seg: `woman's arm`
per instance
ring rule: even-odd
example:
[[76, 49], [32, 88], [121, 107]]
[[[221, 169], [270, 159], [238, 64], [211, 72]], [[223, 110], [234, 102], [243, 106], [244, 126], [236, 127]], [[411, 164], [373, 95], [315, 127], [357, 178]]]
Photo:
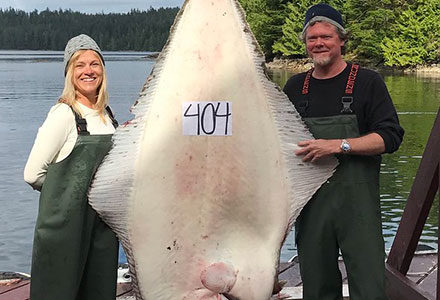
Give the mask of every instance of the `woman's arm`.
[[75, 119], [69, 106], [65, 104], [57, 104], [51, 108], [46, 119], [43, 124], [39, 129], [32, 149], [24, 170], [24, 180], [36, 190], [40, 190], [44, 182], [49, 164], [55, 161], [57, 156], [61, 149], [65, 144], [72, 132], [76, 133], [75, 130]]

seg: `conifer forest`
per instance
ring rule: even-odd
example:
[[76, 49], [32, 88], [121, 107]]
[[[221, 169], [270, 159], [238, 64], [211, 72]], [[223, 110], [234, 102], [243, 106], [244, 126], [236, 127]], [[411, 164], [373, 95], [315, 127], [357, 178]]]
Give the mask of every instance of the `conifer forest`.
[[[94, 38], [104, 51], [160, 51], [165, 43], [178, 8], [151, 8], [147, 11], [133, 10], [127, 13], [95, 14], [86, 14], [69, 10], [24, 12], [10, 8], [5, 10], [0, 10], [0, 49], [63, 50], [68, 39], [80, 33], [85, 33]], [[346, 28], [351, 32], [345, 55], [351, 59], [368, 61], [377, 64], [396, 67], [407, 67], [440, 63], [440, 0], [327, 0], [326, 2], [333, 6], [342, 13]], [[307, 8], [322, 1], [318, 0], [239, 0], [246, 12], [248, 22], [262, 49], [269, 60], [275, 57], [302, 58], [306, 57], [304, 45], [299, 36], [302, 30], [304, 17]]]

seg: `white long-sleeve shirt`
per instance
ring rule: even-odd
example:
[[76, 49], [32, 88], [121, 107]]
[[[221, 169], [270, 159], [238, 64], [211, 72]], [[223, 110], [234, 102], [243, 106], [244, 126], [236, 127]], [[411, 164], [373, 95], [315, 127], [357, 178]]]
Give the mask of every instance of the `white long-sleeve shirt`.
[[[78, 136], [74, 114], [69, 106], [63, 103], [58, 103], [51, 108], [45, 121], [39, 129], [32, 149], [24, 170], [24, 180], [35, 189], [40, 190], [45, 179], [48, 167], [52, 163], [59, 162], [66, 158], [72, 151]], [[83, 117], [87, 122], [87, 129], [91, 135], [102, 134], [110, 134], [114, 133], [115, 129], [109, 116], [105, 114], [106, 124], [102, 121], [97, 111], [89, 108], [78, 102]]]

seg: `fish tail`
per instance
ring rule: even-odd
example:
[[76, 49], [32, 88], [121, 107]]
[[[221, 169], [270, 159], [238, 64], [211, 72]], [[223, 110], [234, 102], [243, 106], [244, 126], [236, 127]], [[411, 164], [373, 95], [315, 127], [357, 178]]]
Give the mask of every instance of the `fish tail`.
[[209, 290], [215, 293], [221, 294], [228, 293], [232, 289], [235, 284], [237, 277], [237, 273], [232, 265], [222, 262], [220, 262], [211, 264], [202, 271], [200, 276], [202, 284]]

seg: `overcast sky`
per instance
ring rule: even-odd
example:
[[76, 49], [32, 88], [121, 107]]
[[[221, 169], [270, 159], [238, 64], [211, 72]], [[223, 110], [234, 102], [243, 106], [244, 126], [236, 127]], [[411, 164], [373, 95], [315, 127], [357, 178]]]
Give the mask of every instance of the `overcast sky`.
[[106, 13], [113, 12], [128, 12], [132, 9], [147, 10], [151, 7], [157, 8], [162, 7], [172, 7], [181, 6], [185, 0], [0, 0], [0, 8], [4, 9], [11, 7], [17, 9], [23, 10], [28, 12], [37, 9], [39, 12], [48, 8], [51, 10], [58, 10], [59, 8], [68, 9], [85, 13], [98, 13], [102, 12]]

